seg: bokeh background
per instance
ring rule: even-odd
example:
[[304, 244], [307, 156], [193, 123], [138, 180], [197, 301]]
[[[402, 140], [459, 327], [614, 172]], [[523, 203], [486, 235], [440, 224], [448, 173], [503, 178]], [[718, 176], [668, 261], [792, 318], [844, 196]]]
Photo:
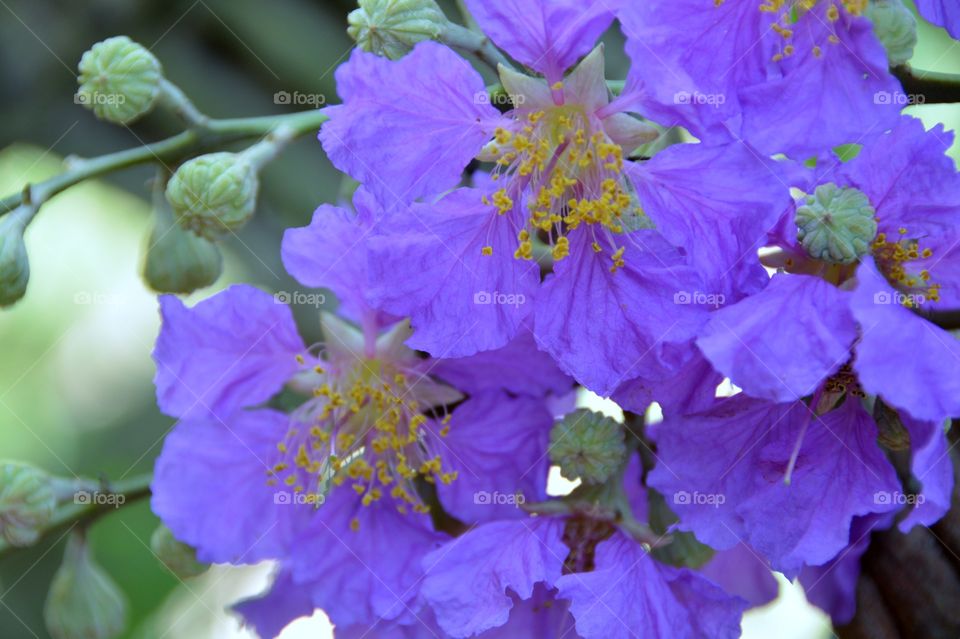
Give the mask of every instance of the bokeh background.
[[[46, 205], [26, 234], [33, 273], [27, 298], [14, 308], [0, 313], [0, 458], [25, 459], [57, 475], [123, 478], [150, 471], [172, 421], [158, 412], [153, 400], [151, 349], [158, 327], [155, 298], [140, 281], [139, 270], [150, 221], [147, 183], [155, 169], [140, 167], [71, 189]], [[179, 132], [176, 120], [157, 112], [128, 128], [102, 123], [73, 101], [77, 61], [93, 42], [122, 33], [149, 47], [161, 61], [167, 77], [180, 86], [204, 112], [217, 118], [291, 112], [297, 105], [278, 104], [273, 95], [286, 91], [336, 103], [333, 71], [349, 54], [353, 44], [345, 33], [346, 15], [356, 5], [346, 0], [0, 0], [0, 197], [59, 172], [69, 156], [90, 157], [142, 144]], [[223, 605], [264, 588], [271, 567], [221, 568], [183, 584], [162, 567], [149, 550], [149, 538], [157, 523], [145, 501], [104, 518], [92, 530], [95, 555], [128, 594], [133, 614], [128, 638], [249, 638]], [[235, 281], [247, 281], [274, 292], [303, 290], [284, 274], [278, 250], [284, 228], [306, 225], [317, 204], [337, 201], [345, 186], [311, 135], [292, 144], [264, 173], [257, 217], [238, 236], [225, 241], [226, 272], [217, 285], [194, 296], [203, 297]], [[43, 600], [63, 549], [56, 538], [0, 560], [0, 639], [47, 638], [42, 621]], [[801, 590], [785, 586], [780, 602], [749, 615], [745, 637], [831, 637], [827, 620], [805, 604]], [[915, 67], [960, 73], [960, 49], [943, 31], [923, 25]], [[957, 107], [931, 106], [910, 107], [930, 125], [941, 120], [952, 130], [960, 123]], [[608, 77], [623, 78], [626, 66], [617, 32], [607, 33]], [[330, 636], [320, 615], [289, 627], [283, 639]], [[317, 307], [295, 307], [306, 340], [318, 340]], [[458, 15], [455, 2], [441, 2], [450, 16]]]

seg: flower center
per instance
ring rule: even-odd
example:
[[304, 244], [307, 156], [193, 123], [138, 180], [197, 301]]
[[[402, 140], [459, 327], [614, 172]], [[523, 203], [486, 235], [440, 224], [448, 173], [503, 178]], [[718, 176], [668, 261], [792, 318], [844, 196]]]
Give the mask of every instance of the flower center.
[[911, 266], [912, 262], [931, 259], [933, 252], [929, 247], [923, 248], [920, 239], [908, 237], [908, 228], [899, 227], [896, 241], [889, 239], [887, 233], [879, 232], [871, 245], [872, 253], [879, 268], [891, 284], [901, 291], [907, 293], [903, 300], [904, 305], [914, 307], [922, 305], [926, 301], [939, 302], [941, 285], [930, 281], [930, 274], [927, 269]]
[[877, 232], [877, 223], [875, 219], [875, 211], [866, 195], [856, 188], [841, 188], [831, 182], [817, 187], [813, 195], [808, 195], [802, 205], [797, 208], [795, 219], [798, 228], [797, 237], [809, 255], [815, 259], [834, 264], [851, 264], [870, 251], [871, 243]]
[[[831, 44], [838, 44], [840, 40], [833, 26], [841, 17], [841, 11], [853, 16], [861, 16], [868, 6], [868, 0], [840, 0], [836, 2], [828, 0], [764, 0], [758, 9], [764, 13], [774, 14], [775, 19], [770, 27], [780, 36], [781, 44], [777, 53], [772, 57], [772, 61], [780, 61], [797, 53], [793, 38], [795, 26], [802, 17], [818, 6], [828, 5], [825, 15], [827, 22], [824, 26], [827, 33], [827, 41]], [[824, 53], [819, 43], [813, 46], [812, 51], [815, 57], [819, 57]], [[724, 0], [714, 0], [716, 6], [720, 6]]]
[[[517, 259], [533, 259], [533, 237], [538, 237], [552, 247], [552, 257], [557, 261], [569, 255], [569, 233], [581, 227], [587, 227], [593, 235], [593, 250], [599, 253], [604, 250], [599, 240], [609, 248], [613, 272], [624, 265], [624, 246], [617, 247], [615, 236], [641, 226], [645, 217], [623, 173], [624, 155], [622, 147], [611, 140], [598, 123], [594, 123], [583, 107], [576, 105], [562, 105], [547, 109], [517, 114], [515, 130], [496, 129], [494, 141], [487, 151], [495, 160], [494, 180], [508, 183], [483, 202], [494, 205], [500, 215], [513, 211], [525, 192], [529, 195], [522, 204], [526, 208], [518, 229], [519, 247], [514, 254]], [[484, 254], [492, 254], [492, 247], [485, 247]]]
[[[312, 397], [291, 414], [291, 425], [283, 440], [277, 446], [279, 460], [268, 472], [268, 485], [284, 485], [297, 494], [305, 494], [309, 503], [322, 503], [322, 495], [329, 489], [350, 484], [365, 507], [384, 498], [392, 499], [399, 512], [429, 512], [429, 506], [423, 502], [416, 490], [417, 477], [432, 484], [438, 479], [447, 485], [455, 480], [458, 473], [444, 470], [441, 457], [423, 429], [428, 419], [423, 411], [433, 408], [421, 406], [412, 392], [411, 379], [415, 385], [419, 374], [376, 359], [358, 358], [353, 363], [335, 370], [319, 366], [305, 371], [312, 384]], [[441, 437], [449, 432], [450, 415], [442, 417]]]

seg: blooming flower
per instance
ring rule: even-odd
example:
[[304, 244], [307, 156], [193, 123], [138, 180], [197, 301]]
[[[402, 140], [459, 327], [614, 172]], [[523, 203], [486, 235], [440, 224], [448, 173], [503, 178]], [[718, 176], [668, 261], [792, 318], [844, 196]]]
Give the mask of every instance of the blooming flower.
[[[241, 608], [250, 611], [252, 622], [273, 632], [310, 608], [325, 608], [337, 625], [371, 624], [380, 619], [406, 625], [417, 621], [419, 561], [446, 536], [433, 528], [421, 483], [434, 486], [444, 510], [467, 522], [511, 514], [502, 510], [477, 511], [473, 497], [479, 491], [499, 491], [506, 483], [530, 500], [544, 498], [547, 462], [542, 454], [552, 418], [541, 400], [546, 392], [570, 388], [563, 375], [546, 367], [549, 357], [521, 346], [501, 353], [498, 370], [529, 363], [545, 372], [545, 383], [533, 386], [515, 374], [493, 382], [464, 361], [449, 363], [451, 371], [459, 370], [471, 392], [469, 399], [432, 372], [434, 364], [402, 344], [409, 335], [408, 324], [385, 318], [363, 303], [366, 257], [362, 242], [353, 241], [364, 229], [362, 220], [343, 208], [321, 206], [309, 227], [289, 231], [283, 247], [286, 267], [309, 284], [321, 277], [359, 321], [360, 328], [328, 312], [320, 315], [325, 338], [320, 347], [308, 347], [300, 340], [289, 309], [269, 295], [249, 286], [234, 286], [190, 309], [173, 297], [160, 298], [164, 321], [156, 353], [160, 406], [182, 419], [168, 437], [155, 471], [153, 508], [180, 540], [195, 547], [201, 561], [243, 563], [276, 558], [283, 566], [275, 587], [280, 594], [295, 587], [307, 594], [278, 607], [252, 602]], [[261, 406], [283, 390], [288, 412]], [[511, 456], [491, 455], [505, 440], [511, 447]], [[486, 355], [486, 367], [497, 361], [495, 352]], [[187, 404], [191, 395], [199, 408]]]
[[661, 123], [685, 125], [696, 135], [728, 135], [746, 140], [767, 153], [783, 153], [800, 158], [819, 154], [839, 144], [859, 142], [867, 135], [880, 134], [895, 123], [899, 107], [893, 98], [901, 90], [898, 81], [889, 73], [886, 54], [863, 14], [867, 0], [788, 2], [784, 0], [726, 0], [710, 3], [697, 0], [664, 0], [626, 4], [619, 14], [628, 39], [627, 50], [634, 63], [626, 97], [660, 116]]
[[[593, 46], [596, 37], [613, 19], [608, 3], [583, 3], [575, 20], [569, 3], [537, 2], [540, 11], [523, 11], [524, 20], [514, 20], [510, 5], [476, 3], [477, 20], [500, 46], [547, 77], [541, 80], [502, 66], [499, 77], [515, 107], [503, 116], [488, 106], [480, 78], [446, 47], [423, 42], [406, 58], [393, 62], [358, 52], [338, 71], [344, 104], [335, 108], [320, 137], [334, 164], [366, 183], [396, 211], [381, 225], [373, 246], [371, 302], [388, 313], [410, 317], [415, 330], [409, 345], [438, 356], [463, 356], [504, 346], [531, 317], [538, 344], [583, 384], [606, 395], [647, 368], [673, 368], [668, 345], [688, 341], [707, 311], [698, 305], [676, 306], [675, 294], [724, 286], [723, 296], [739, 298], [738, 287], [754, 285], [759, 266], [740, 260], [718, 263], [715, 244], [748, 252], [773, 223], [789, 190], [775, 168], [743, 144], [668, 149], [648, 163], [631, 162], [629, 152], [655, 135], [654, 129], [611, 101], [603, 74], [603, 47], [594, 48], [565, 78], [562, 73]], [[464, 167], [474, 156], [494, 166], [489, 188], [459, 188], [439, 200], [405, 205], [418, 196], [455, 186]], [[387, 94], [392, 104], [415, 104], [423, 97], [406, 99], [426, 78], [444, 95], [420, 111], [393, 106], [374, 111]], [[403, 160], [397, 163], [372, 140], [386, 140], [391, 148], [395, 136], [403, 136]], [[554, 273], [541, 284], [535, 251], [551, 256]], [[666, 242], [681, 243], [706, 230], [711, 238], [703, 248], [689, 241], [690, 256]], [[734, 233], [719, 233], [720, 220], [730, 220]], [[688, 219], [691, 213], [713, 225], [708, 228]], [[556, 26], [563, 20], [569, 27], [560, 36]], [[712, 218], [699, 213], [705, 206], [715, 213]]]

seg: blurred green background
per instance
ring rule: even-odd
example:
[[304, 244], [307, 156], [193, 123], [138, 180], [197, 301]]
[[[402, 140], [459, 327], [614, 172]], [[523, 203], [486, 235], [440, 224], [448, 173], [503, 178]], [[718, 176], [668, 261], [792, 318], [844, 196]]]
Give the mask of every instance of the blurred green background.
[[[71, 189], [46, 205], [26, 235], [33, 273], [26, 300], [0, 315], [0, 457], [28, 460], [57, 475], [121, 478], [149, 472], [172, 420], [160, 414], [154, 405], [150, 354], [158, 326], [155, 298], [139, 280], [141, 254], [150, 224], [147, 183], [154, 168], [140, 167]], [[345, 16], [356, 5], [344, 0], [0, 0], [0, 196], [59, 172], [64, 157], [100, 155], [166, 137], [179, 131], [176, 121], [157, 111], [129, 128], [102, 123], [73, 101], [77, 61], [93, 42], [122, 33], [149, 47], [162, 62], [166, 74], [207, 114], [217, 117], [261, 115], [296, 110], [296, 105], [274, 104], [277, 91], [323, 96], [328, 103], [336, 102], [333, 72], [353, 48], [345, 32]], [[267, 566], [234, 573], [220, 570], [184, 585], [162, 568], [149, 551], [149, 537], [157, 523], [145, 501], [103, 519], [92, 530], [95, 554], [130, 597], [133, 620], [128, 637], [233, 637], [237, 623], [222, 613], [222, 603], [256, 591], [266, 582]], [[238, 236], [225, 241], [227, 273], [207, 295], [233, 281], [248, 281], [272, 291], [297, 291], [297, 285], [284, 274], [278, 253], [283, 229], [306, 224], [318, 203], [337, 201], [342, 182], [311, 135], [291, 145], [264, 173], [257, 217]], [[0, 639], [46, 638], [41, 608], [63, 548], [54, 539], [0, 560]], [[943, 71], [960, 71], [960, 52], [942, 31], [924, 28], [915, 66]], [[924, 106], [910, 109], [929, 122], [945, 121], [950, 129], [960, 124], [956, 107]], [[609, 77], [622, 78], [625, 70], [617, 32], [608, 34]], [[318, 339], [315, 307], [295, 308], [307, 342]], [[808, 621], [794, 627], [797, 638], [824, 633], [824, 619], [794, 611]], [[302, 626], [284, 637], [321, 637], [319, 625]], [[442, 3], [450, 16], [456, 16], [454, 2]], [[803, 610], [803, 601], [789, 603], [790, 610]], [[754, 621], [759, 637], [768, 625]]]

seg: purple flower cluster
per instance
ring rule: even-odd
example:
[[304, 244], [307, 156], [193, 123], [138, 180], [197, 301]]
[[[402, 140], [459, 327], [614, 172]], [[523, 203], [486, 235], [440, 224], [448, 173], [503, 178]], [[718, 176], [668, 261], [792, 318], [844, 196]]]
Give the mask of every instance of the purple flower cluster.
[[[271, 591], [236, 608], [263, 638], [276, 636], [291, 620], [323, 608], [342, 637], [738, 637], [742, 612], [777, 595], [771, 569], [806, 584], [809, 598], [842, 622], [852, 617], [859, 560], [876, 528], [930, 525], [948, 510], [953, 478], [944, 426], [960, 412], [960, 341], [931, 321], [931, 314], [960, 305], [960, 176], [945, 152], [954, 139], [939, 126], [929, 130], [880, 95], [901, 92], [861, 1], [705, 0], [465, 0], [482, 31], [519, 66], [499, 66], [499, 87], [511, 106], [494, 108], [482, 75], [453, 49], [432, 40], [395, 61], [357, 49], [336, 73], [341, 104], [329, 107], [319, 140], [334, 166], [360, 183], [351, 207], [322, 205], [308, 227], [287, 230], [281, 250], [285, 267], [303, 286], [333, 291], [339, 310], [320, 314], [321, 343], [306, 344], [288, 307], [254, 286], [234, 286], [190, 308], [170, 295], [160, 299], [163, 322], [155, 353], [158, 405], [178, 421], [157, 461], [152, 507], [179, 540], [196, 548], [200, 561], [239, 564], [273, 559], [279, 568]], [[640, 414], [656, 401], [664, 420], [614, 429], [558, 428], [579, 385]], [[601, 37], [618, 19], [632, 66], [623, 84], [608, 83]], [[581, 467], [581, 485], [565, 498], [547, 496], [550, 464]], [[917, 2], [922, 14], [956, 32], [954, 2]], [[907, 478], [891, 462], [892, 450], [909, 451]], [[578, 454], [562, 459], [560, 436], [573, 438]], [[738, 392], [717, 392], [725, 378]]]

